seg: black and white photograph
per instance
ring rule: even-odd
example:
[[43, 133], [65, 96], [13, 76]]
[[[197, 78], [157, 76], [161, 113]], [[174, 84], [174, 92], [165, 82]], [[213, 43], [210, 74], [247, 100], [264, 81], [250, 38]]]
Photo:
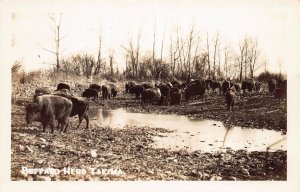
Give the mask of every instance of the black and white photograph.
[[[70, 191], [76, 191], [77, 184], [108, 183], [117, 187], [121, 181], [135, 181], [130, 184], [161, 182], [162, 186], [177, 184], [184, 185], [189, 182], [199, 187], [191, 190], [199, 190], [202, 183], [207, 189], [212, 189], [222, 183], [233, 184], [247, 181], [239, 191], [246, 189], [248, 182], [253, 191], [259, 191], [259, 185], [253, 184], [259, 182], [270, 191], [300, 191], [300, 186], [295, 183], [299, 164], [299, 133], [298, 129], [299, 87], [295, 81], [299, 79], [299, 66], [300, 18], [300, 1], [294, 0], [226, 0], [222, 1], [212, 0], [148, 0], [142, 1], [134, 0], [42, 1], [30, 0], [26, 1], [3, 1], [1, 11], [1, 45], [5, 58], [1, 59], [1, 75], [7, 72], [8, 79], [0, 78], [5, 89], [1, 94], [8, 117], [3, 117], [7, 123], [0, 129], [6, 129], [1, 144], [9, 174], [4, 177], [11, 183], [11, 190], [19, 184], [39, 183], [42, 187], [44, 182], [49, 186], [62, 182], [66, 184], [74, 183]], [[160, 191], [158, 186], [147, 191]], [[229, 190], [228, 185], [223, 191]]]

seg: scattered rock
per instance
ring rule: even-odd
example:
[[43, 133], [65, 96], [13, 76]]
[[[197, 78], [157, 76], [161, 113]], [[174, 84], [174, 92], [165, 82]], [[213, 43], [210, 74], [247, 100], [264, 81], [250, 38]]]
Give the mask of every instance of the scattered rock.
[[33, 153], [33, 150], [28, 146], [26, 146], [26, 151], [32, 153]]
[[248, 176], [250, 176], [250, 174], [248, 170], [244, 168], [241, 168], [242, 173]]
[[92, 149], [90, 152], [91, 157], [96, 158], [97, 156], [96, 150]]
[[231, 177], [230, 175], [229, 180], [236, 181], [238, 179], [236, 177], [232, 176]]
[[211, 177], [210, 180], [211, 181], [222, 181], [222, 177], [215, 175]]

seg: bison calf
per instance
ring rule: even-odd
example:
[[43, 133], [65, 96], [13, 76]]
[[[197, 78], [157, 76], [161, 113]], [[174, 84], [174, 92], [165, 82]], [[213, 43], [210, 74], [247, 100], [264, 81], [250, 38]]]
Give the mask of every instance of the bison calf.
[[69, 122], [68, 118], [71, 114], [72, 110], [72, 103], [70, 100], [60, 96], [52, 95], [44, 95], [42, 96], [38, 96], [36, 97], [34, 102], [33, 103], [29, 103], [26, 107], [26, 120], [27, 124], [29, 124], [33, 121], [37, 121], [42, 123], [43, 128], [43, 132], [45, 132], [46, 127], [49, 125], [51, 129], [51, 133], [55, 132], [54, 131], [55, 121], [56, 119], [61, 126], [61, 131], [62, 133], [67, 131], [67, 129]]
[[226, 94], [225, 96], [227, 107], [229, 111], [232, 111], [234, 107], [236, 96], [235, 92], [234, 91], [230, 89]]

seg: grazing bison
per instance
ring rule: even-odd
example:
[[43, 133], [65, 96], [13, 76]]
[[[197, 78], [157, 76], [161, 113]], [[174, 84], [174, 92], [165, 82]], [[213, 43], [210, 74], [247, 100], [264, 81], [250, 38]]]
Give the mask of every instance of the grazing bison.
[[126, 83], [125, 86], [125, 93], [129, 93], [130, 89], [136, 85], [137, 84], [131, 81], [130, 81]]
[[136, 94], [135, 95], [136, 98], [140, 98], [141, 94], [145, 89], [143, 86], [139, 85], [136, 85], [134, 86], [130, 89], [130, 93], [132, 94]]
[[98, 91], [94, 89], [89, 88], [87, 89], [82, 93], [82, 97], [84, 97], [90, 99], [92, 96], [94, 100], [97, 99], [98, 101], [98, 96], [99, 92]]
[[103, 85], [102, 88], [102, 96], [103, 100], [108, 99], [112, 98], [111, 97], [111, 88], [112, 87]]
[[235, 102], [236, 97], [235, 92], [231, 89], [225, 94], [225, 98], [228, 110], [231, 111], [233, 110]]
[[70, 86], [68, 84], [64, 83], [59, 83], [57, 86], [57, 90], [66, 89], [68, 89], [70, 92]]
[[72, 117], [76, 115], [78, 115], [79, 120], [79, 124], [78, 124], [77, 128], [79, 127], [84, 117], [87, 123], [86, 124], [86, 129], [89, 128], [89, 118], [88, 113], [89, 105], [88, 101], [84, 98], [80, 97], [76, 97], [66, 94], [62, 92], [57, 91], [52, 95], [56, 95], [67, 98], [68, 99], [72, 102], [73, 105], [71, 115], [70, 113], [70, 117]]
[[268, 81], [269, 94], [270, 93], [274, 93], [275, 89], [276, 89], [277, 81], [274, 79], [272, 79]]
[[170, 105], [180, 105], [181, 103], [182, 96], [181, 93], [177, 92], [171, 92], [170, 95]]
[[46, 127], [49, 125], [51, 129], [51, 133], [53, 133], [54, 132], [55, 122], [56, 119], [61, 126], [61, 131], [62, 133], [67, 131], [67, 129], [69, 122], [68, 117], [71, 115], [73, 103], [68, 99], [60, 96], [52, 95], [42, 95], [44, 96], [39, 96], [35, 98], [34, 102], [30, 103], [26, 106], [26, 120], [27, 124], [29, 124], [33, 121], [37, 121], [42, 123], [43, 128], [43, 132], [45, 132]]
[[252, 92], [252, 91], [254, 87], [254, 82], [251, 80], [246, 80], [242, 82], [242, 90], [244, 95], [246, 93], [246, 89], [248, 92]]
[[185, 91], [185, 99], [188, 100], [194, 98], [196, 98], [198, 95], [203, 101], [203, 97], [205, 92], [205, 83], [200, 80], [197, 80], [193, 81], [193, 83], [189, 83], [186, 88]]
[[94, 89], [97, 90], [100, 94], [101, 90], [101, 85], [95, 84], [90, 84], [89, 88], [92, 89]]
[[150, 89], [143, 90], [141, 94], [141, 103], [144, 104], [148, 104], [156, 102], [159, 102], [161, 98], [161, 96], [162, 96], [159, 88], [148, 88]]

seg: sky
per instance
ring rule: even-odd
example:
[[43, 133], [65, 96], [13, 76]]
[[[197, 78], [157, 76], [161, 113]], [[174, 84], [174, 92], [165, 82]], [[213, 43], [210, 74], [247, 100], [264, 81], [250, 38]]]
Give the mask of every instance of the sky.
[[283, 73], [287, 71], [287, 47], [289, 30], [293, 29], [293, 25], [299, 21], [299, 14], [295, 14], [295, 7], [299, 6], [299, 1], [273, 0], [247, 0], [243, 1], [231, 0], [216, 1], [212, 0], [165, 0], [159, 1], [152, 0], [140, 1], [136, 0], [86, 1], [65, 1], [17, 1], [8, 5], [6, 11], [11, 21], [8, 27], [11, 39], [12, 61], [22, 61], [25, 71], [50, 67], [55, 61], [55, 55], [43, 49], [54, 50], [54, 42], [53, 23], [49, 17], [49, 13], [57, 16], [62, 12], [61, 34], [66, 36], [61, 42], [62, 57], [67, 57], [73, 54], [86, 53], [96, 56], [98, 49], [98, 36], [101, 28], [103, 41], [103, 55], [107, 57], [109, 53], [114, 52], [116, 65], [121, 70], [125, 65], [125, 51], [122, 46], [127, 46], [130, 36], [135, 42], [138, 30], [141, 30], [141, 48], [142, 54], [152, 51], [154, 24], [156, 28], [156, 54], [159, 54], [163, 33], [165, 38], [164, 58], [167, 60], [169, 56], [168, 52], [170, 35], [174, 35], [175, 27], [179, 25], [183, 36], [187, 34], [193, 25], [200, 36], [200, 44], [204, 45], [207, 33], [212, 38], [218, 31], [221, 36], [221, 46], [229, 43], [233, 48], [237, 49], [238, 43], [246, 36], [256, 37], [261, 51], [260, 56], [266, 59], [268, 71], [279, 72], [279, 62]]

